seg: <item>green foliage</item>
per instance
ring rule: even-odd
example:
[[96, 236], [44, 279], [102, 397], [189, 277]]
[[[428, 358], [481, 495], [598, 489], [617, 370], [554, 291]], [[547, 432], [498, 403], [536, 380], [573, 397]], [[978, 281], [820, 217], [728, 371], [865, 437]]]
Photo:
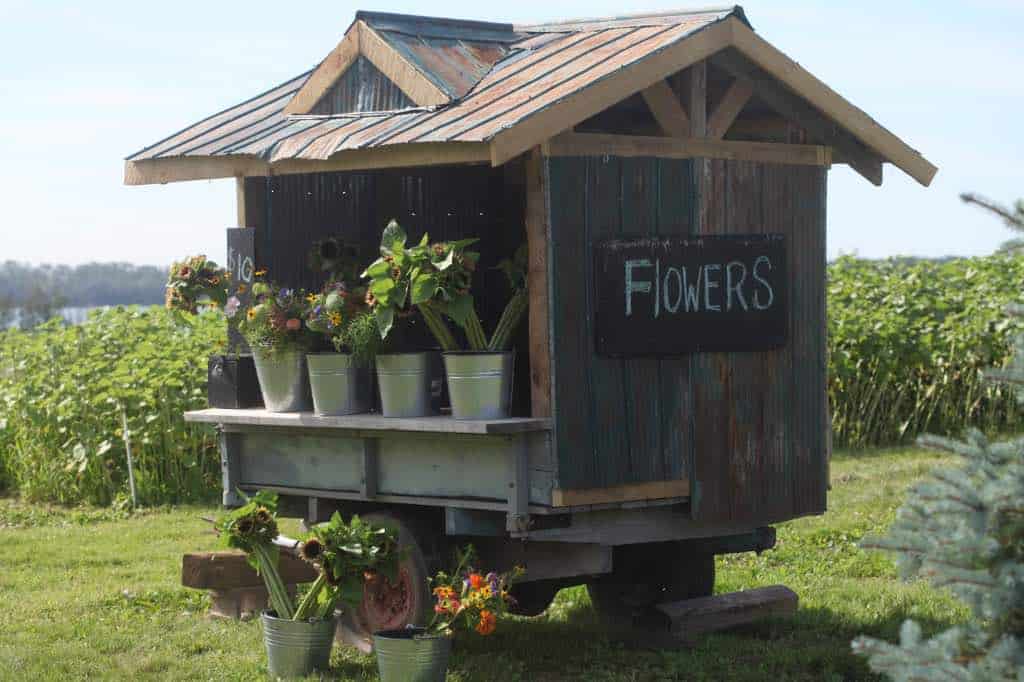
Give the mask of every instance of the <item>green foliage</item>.
[[386, 580], [396, 584], [398, 577], [398, 566], [401, 559], [396, 529], [364, 522], [358, 515], [353, 515], [347, 524], [339, 513], [335, 512], [329, 521], [314, 526], [300, 551], [302, 557], [316, 566], [324, 579], [316, 582], [296, 611], [296, 620], [312, 615], [322, 618], [333, 612], [340, 601], [353, 608], [361, 602], [366, 581]]
[[376, 320], [364, 302], [365, 288], [351, 288], [345, 281], [329, 281], [320, 293], [309, 296], [305, 314], [305, 325], [313, 332], [329, 340], [337, 352], [347, 352], [351, 354], [356, 364], [365, 367], [371, 366], [383, 340], [379, 336]]
[[44, 291], [65, 301], [68, 306], [109, 306], [134, 304], [155, 305], [162, 303], [164, 296], [164, 285], [167, 275], [167, 268], [150, 265], [141, 266], [124, 263], [91, 263], [75, 266], [45, 264], [36, 266], [10, 261], [0, 263], [0, 300], [8, 299], [14, 307], [20, 307], [26, 303], [35, 291]]
[[[926, 480], [912, 488], [886, 536], [868, 539], [863, 546], [895, 552], [901, 576], [905, 579], [923, 578], [939, 588], [947, 588], [971, 609], [971, 620], [926, 639], [919, 624], [909, 619], [902, 624], [898, 646], [873, 637], [860, 637], [853, 641], [853, 651], [869, 656], [871, 668], [901, 682], [924, 680], [963, 680], [1024, 680], [1024, 472], [1024, 438], [993, 445], [975, 429], [964, 443], [930, 435], [921, 439], [921, 444], [961, 456], [960, 467], [935, 469]], [[1016, 362], [995, 377], [1018, 386], [1024, 385], [1024, 336], [1016, 337]], [[967, 195], [963, 200], [977, 203], [995, 213], [1020, 232], [1024, 232], [1024, 205], [1018, 205], [1016, 213]], [[1019, 296], [1021, 279], [1004, 284], [1006, 291]], [[1018, 322], [1024, 313], [1019, 304], [1007, 307]]]
[[304, 290], [284, 287], [262, 281], [253, 283], [251, 303], [248, 307], [237, 312], [239, 330], [253, 351], [270, 355], [284, 352], [308, 350], [314, 341], [308, 326], [302, 322], [306, 314], [307, 296]]
[[984, 382], [980, 372], [988, 367], [1005, 365], [1011, 356], [1013, 336], [1024, 328], [1019, 321], [1007, 319], [1003, 311], [1007, 304], [1020, 299], [1020, 284], [1024, 279], [1024, 258], [1010, 254], [998, 254], [986, 257], [941, 261], [867, 261], [844, 255], [828, 267], [829, 394], [836, 446], [855, 447], [904, 442], [924, 432], [953, 435], [973, 426], [992, 434], [1021, 428], [1012, 393], [1005, 387]]
[[194, 325], [178, 325], [167, 311], [156, 307], [148, 309], [113, 309], [93, 312], [84, 324], [68, 327], [54, 320], [32, 332], [0, 331], [0, 467], [12, 488], [33, 500], [108, 505], [127, 491], [127, 472], [121, 420], [122, 407], [127, 416], [139, 496], [144, 505], [210, 499], [219, 487], [220, 469], [215, 435], [209, 427], [185, 424], [181, 413], [206, 406], [205, 387], [208, 357], [224, 340], [224, 319], [217, 315], [201, 315]]
[[506, 259], [498, 266], [508, 277], [513, 294], [492, 337], [488, 340], [476, 311], [471, 289], [480, 254], [466, 249], [479, 240], [474, 238], [430, 244], [427, 233], [414, 247], [406, 247], [407, 236], [397, 222], [392, 221], [384, 231], [380, 248], [381, 256], [364, 271], [363, 276], [370, 279], [367, 301], [374, 311], [382, 338], [388, 335], [396, 319], [410, 315], [414, 306], [419, 311], [428, 328], [445, 352], [459, 350], [460, 345], [444, 318], [450, 319], [464, 331], [470, 349], [476, 351], [506, 350], [511, 335], [526, 312], [528, 299], [525, 293], [526, 249], [522, 246], [512, 259]]

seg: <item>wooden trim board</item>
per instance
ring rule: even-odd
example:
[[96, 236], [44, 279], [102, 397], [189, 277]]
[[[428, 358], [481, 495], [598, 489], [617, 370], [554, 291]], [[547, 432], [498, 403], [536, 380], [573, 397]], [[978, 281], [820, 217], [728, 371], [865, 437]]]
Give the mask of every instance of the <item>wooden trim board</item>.
[[831, 148], [814, 145], [797, 145], [776, 143], [728, 141], [690, 138], [685, 139], [658, 137], [615, 135], [592, 133], [564, 133], [549, 141], [544, 150], [550, 156], [603, 156], [671, 158], [709, 158], [828, 167], [831, 163]]
[[675, 497], [687, 497], [690, 493], [689, 479], [650, 482], [603, 488], [565, 490], [556, 488], [552, 492], [552, 507], [568, 507], [584, 505], [613, 503], [629, 501], [652, 500]]
[[358, 24], [363, 22], [357, 22], [346, 33], [340, 42], [313, 72], [299, 91], [294, 95], [283, 111], [286, 115], [300, 114], [308, 114], [324, 95], [356, 60], [360, 52]]
[[702, 60], [729, 45], [732, 33], [730, 23], [720, 21], [662, 50], [618, 70], [613, 74], [553, 104], [494, 136], [491, 141], [493, 166], [500, 165], [578, 123], [647, 88], [670, 75]]
[[725, 93], [710, 117], [707, 126], [707, 137], [714, 139], [722, 139], [726, 134], [740, 112], [752, 96], [754, 91], [753, 85], [747, 79], [736, 79]]
[[730, 17], [727, 21], [732, 30], [731, 42], [739, 51], [851, 133], [863, 143], [925, 186], [930, 184], [938, 169], [919, 153], [833, 90], [779, 50], [770, 44], [737, 19]]
[[392, 48], [380, 35], [364, 22], [358, 22], [357, 27], [359, 34], [359, 51], [365, 57], [412, 100], [419, 106], [445, 105], [452, 99], [403, 56]]
[[343, 150], [328, 160], [287, 159], [270, 164], [254, 156], [206, 157], [176, 157], [125, 162], [124, 184], [129, 185], [145, 185], [204, 179], [277, 175], [353, 170], [474, 163], [484, 163], [491, 159], [487, 143], [460, 142], [456, 143], [413, 143], [373, 149]]

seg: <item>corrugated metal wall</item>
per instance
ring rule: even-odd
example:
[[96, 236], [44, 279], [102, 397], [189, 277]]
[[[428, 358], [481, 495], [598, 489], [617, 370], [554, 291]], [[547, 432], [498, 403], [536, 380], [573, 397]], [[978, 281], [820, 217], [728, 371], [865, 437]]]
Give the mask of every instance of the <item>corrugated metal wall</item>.
[[[591, 488], [687, 477], [691, 480], [693, 514], [697, 519], [769, 522], [824, 510], [827, 469], [824, 313], [825, 220], [825, 169], [726, 161], [590, 158], [550, 158], [549, 165], [553, 270], [553, 330], [556, 431], [560, 488]], [[785, 233], [791, 284], [789, 343], [782, 350], [752, 353], [715, 353], [656, 358], [604, 358], [594, 353], [592, 242], [618, 235], [719, 234], [744, 233]]]
[[[525, 241], [523, 186], [513, 171], [482, 166], [454, 166], [413, 169], [302, 174], [245, 179], [246, 214], [256, 231], [256, 265], [268, 270], [267, 278], [284, 285], [314, 289], [321, 287], [325, 278], [309, 270], [308, 255], [313, 242], [332, 235], [357, 242], [366, 265], [378, 256], [381, 232], [389, 220], [396, 218], [411, 237], [418, 240], [425, 231], [434, 242], [477, 236], [481, 242], [473, 248], [483, 253], [473, 292], [485, 331], [492, 331], [509, 297], [503, 274], [493, 267]], [[518, 414], [529, 415], [529, 373], [527, 327], [523, 324], [513, 342], [517, 351], [515, 407]], [[435, 342], [415, 316], [395, 329], [391, 349], [421, 350], [437, 347]]]
[[387, 111], [413, 107], [416, 105], [398, 87], [363, 56], [359, 56], [342, 76], [321, 98], [309, 113], [322, 115], [374, 111]]

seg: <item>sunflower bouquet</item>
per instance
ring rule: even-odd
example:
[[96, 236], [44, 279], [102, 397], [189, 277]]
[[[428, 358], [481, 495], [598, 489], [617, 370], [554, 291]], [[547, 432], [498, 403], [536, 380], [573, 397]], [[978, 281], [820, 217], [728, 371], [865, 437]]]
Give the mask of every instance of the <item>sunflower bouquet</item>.
[[194, 255], [171, 265], [165, 289], [165, 305], [170, 310], [196, 315], [201, 307], [224, 308], [229, 302], [230, 273], [204, 255]]
[[306, 540], [296, 543], [298, 555], [317, 569], [317, 577], [298, 603], [294, 603], [280, 575], [278, 564], [280, 548], [278, 543], [288, 544], [279, 534], [276, 517], [277, 494], [260, 491], [239, 508], [227, 513], [214, 524], [225, 546], [244, 551], [250, 564], [262, 578], [269, 595], [270, 606], [279, 618], [297, 621], [317, 620], [330, 617], [340, 603], [356, 604], [362, 599], [363, 584], [382, 575], [393, 581], [397, 578], [399, 556], [396, 530], [375, 526], [354, 515], [348, 524], [336, 512], [328, 522], [314, 526]]
[[525, 573], [519, 566], [501, 575], [493, 572], [484, 573], [471, 567], [476, 558], [475, 549], [471, 545], [460, 551], [458, 566], [453, 573], [438, 572], [431, 582], [432, 592], [435, 598], [434, 616], [427, 630], [437, 634], [450, 635], [458, 626], [484, 636], [492, 634], [496, 629], [498, 617], [506, 613], [515, 602], [509, 591], [509, 585]]

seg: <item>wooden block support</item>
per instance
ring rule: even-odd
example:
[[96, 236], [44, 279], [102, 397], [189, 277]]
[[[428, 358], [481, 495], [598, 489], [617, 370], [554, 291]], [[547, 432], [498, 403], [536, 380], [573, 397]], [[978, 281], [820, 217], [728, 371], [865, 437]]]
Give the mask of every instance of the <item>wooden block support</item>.
[[654, 607], [670, 619], [672, 635], [683, 639], [699, 634], [721, 630], [773, 616], [796, 613], [799, 598], [796, 593], [781, 584], [765, 587], [663, 604]]
[[[226, 618], [240, 618], [247, 614], [256, 615], [267, 605], [268, 596], [261, 577], [248, 565], [244, 554], [230, 551], [219, 552], [191, 553], [183, 555], [181, 581], [183, 586], [210, 590], [212, 600], [209, 616]], [[316, 575], [315, 570], [308, 564], [282, 551], [280, 557], [280, 571], [283, 579], [290, 592], [294, 593], [296, 584], [314, 581]]]

